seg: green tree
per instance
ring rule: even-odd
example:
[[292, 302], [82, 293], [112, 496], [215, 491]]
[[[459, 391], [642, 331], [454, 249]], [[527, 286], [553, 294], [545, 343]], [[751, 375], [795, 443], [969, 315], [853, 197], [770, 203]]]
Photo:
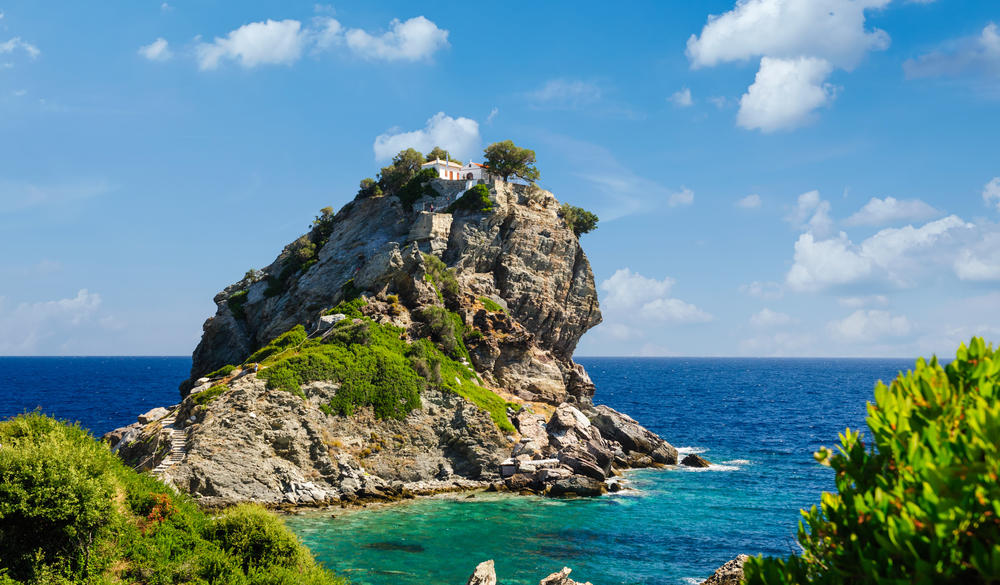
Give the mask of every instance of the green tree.
[[362, 199], [372, 197], [379, 197], [383, 195], [382, 189], [376, 180], [371, 178], [366, 178], [361, 180], [358, 193], [357, 192], [356, 199]]
[[871, 435], [866, 446], [859, 431], [845, 430], [836, 453], [825, 447], [815, 454], [817, 461], [833, 469], [837, 492], [822, 494], [821, 505], [803, 513], [798, 535], [803, 553], [783, 559], [754, 557], [745, 564], [746, 583], [754, 585], [915, 583], [983, 584], [1000, 582], [1000, 352], [974, 337], [968, 346], [961, 344], [956, 359], [943, 368], [936, 360], [918, 360], [913, 371], [898, 376], [890, 385], [876, 384], [874, 404], [869, 403], [867, 421]]
[[446, 160], [450, 159], [450, 155], [448, 151], [436, 145], [426, 156], [426, 162], [431, 162], [438, 159], [442, 160]]
[[534, 183], [539, 177], [539, 172], [535, 165], [536, 160], [534, 151], [529, 149], [517, 147], [511, 140], [490, 144], [484, 151], [485, 164], [491, 172], [506, 181], [512, 176]]
[[421, 165], [425, 162], [424, 155], [412, 148], [398, 152], [394, 157], [391, 165], [382, 168], [379, 174], [378, 184], [385, 194], [394, 194], [421, 170]]
[[560, 208], [560, 214], [567, 226], [572, 230], [577, 237], [595, 230], [599, 219], [597, 215], [582, 208], [563, 203]]

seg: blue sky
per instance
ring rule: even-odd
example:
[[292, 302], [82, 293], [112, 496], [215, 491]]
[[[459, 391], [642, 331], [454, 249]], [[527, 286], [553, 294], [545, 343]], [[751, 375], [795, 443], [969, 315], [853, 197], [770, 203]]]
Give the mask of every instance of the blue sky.
[[566, 201], [597, 211], [600, 229], [582, 238], [599, 286], [605, 323], [584, 336], [577, 355], [906, 356], [951, 353], [958, 341], [977, 334], [1000, 342], [1000, 156], [1000, 31], [1000, 7], [994, 2], [871, 0], [728, 1], [543, 4], [516, 10], [479, 9], [464, 2], [320, 5], [288, 2], [6, 2], [0, 8], [0, 354], [190, 354], [216, 292], [251, 268], [265, 266], [325, 205], [342, 206], [398, 147], [440, 144], [474, 159], [488, 143], [508, 138], [537, 151], [542, 185]]

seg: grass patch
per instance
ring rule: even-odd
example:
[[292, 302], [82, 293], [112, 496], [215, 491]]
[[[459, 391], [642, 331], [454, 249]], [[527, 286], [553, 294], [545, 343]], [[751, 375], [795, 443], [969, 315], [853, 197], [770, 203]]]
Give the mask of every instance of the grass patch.
[[269, 358], [288, 349], [302, 344], [306, 340], [307, 336], [303, 325], [297, 325], [292, 329], [282, 334], [263, 347], [252, 354], [243, 364], [247, 364], [263, 362]]
[[335, 585], [345, 583], [317, 565], [308, 551], [275, 515], [257, 506], [243, 505], [210, 519], [193, 501], [151, 476], [134, 472], [78, 425], [62, 423], [35, 412], [0, 422], [0, 556], [0, 584], [29, 584], [109, 583], [248, 585], [285, 584]]
[[211, 378], [216, 378], [223, 377], [228, 375], [237, 369], [237, 367], [233, 365], [226, 365], [206, 375], [206, 377]]
[[194, 394], [193, 401], [195, 404], [204, 405], [211, 403], [216, 398], [229, 389], [226, 384], [216, 384], [201, 392]]
[[338, 305], [323, 312], [323, 315], [344, 314], [348, 319], [359, 318], [364, 316], [360, 309], [367, 305], [367, 301], [361, 296], [349, 300], [341, 301]]
[[488, 312], [500, 312], [508, 314], [508, 311], [499, 304], [487, 297], [479, 297], [480, 301]]

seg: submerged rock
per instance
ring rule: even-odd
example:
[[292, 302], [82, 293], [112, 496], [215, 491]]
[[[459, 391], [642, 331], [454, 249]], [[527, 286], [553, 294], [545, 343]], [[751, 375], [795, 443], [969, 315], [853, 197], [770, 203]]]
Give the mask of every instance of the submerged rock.
[[680, 464], [688, 467], [701, 468], [706, 468], [711, 465], [708, 461], [696, 454], [690, 453], [681, 460]]
[[749, 557], [744, 553], [734, 559], [729, 561], [716, 570], [714, 574], [699, 585], [741, 585], [744, 575], [743, 568], [746, 561]]

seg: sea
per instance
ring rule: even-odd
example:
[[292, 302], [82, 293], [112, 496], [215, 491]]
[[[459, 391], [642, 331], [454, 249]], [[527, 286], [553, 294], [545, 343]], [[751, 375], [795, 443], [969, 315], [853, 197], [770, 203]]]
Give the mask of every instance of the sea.
[[[628, 414], [672, 443], [682, 453], [698, 453], [713, 464], [707, 469], [670, 468], [627, 472], [630, 490], [597, 498], [562, 500], [481, 493], [451, 495], [359, 509], [337, 509], [287, 516], [286, 521], [323, 564], [360, 585], [462, 585], [479, 562], [493, 558], [502, 585], [537, 584], [541, 578], [568, 565], [575, 580], [603, 584], [687, 585], [707, 578], [717, 567], [739, 554], [785, 556], [797, 552], [796, 533], [802, 510], [819, 504], [821, 492], [833, 490], [832, 472], [816, 463], [812, 454], [822, 445], [833, 447], [844, 429], [865, 429], [866, 406], [877, 380], [889, 381], [913, 365], [913, 360], [871, 359], [590, 358], [579, 358], [598, 388], [594, 400]], [[191, 358], [181, 357], [0, 358], [0, 419], [35, 410], [81, 424], [96, 436], [134, 421], [136, 415], [156, 406], [178, 402], [177, 384], [187, 376]]]

